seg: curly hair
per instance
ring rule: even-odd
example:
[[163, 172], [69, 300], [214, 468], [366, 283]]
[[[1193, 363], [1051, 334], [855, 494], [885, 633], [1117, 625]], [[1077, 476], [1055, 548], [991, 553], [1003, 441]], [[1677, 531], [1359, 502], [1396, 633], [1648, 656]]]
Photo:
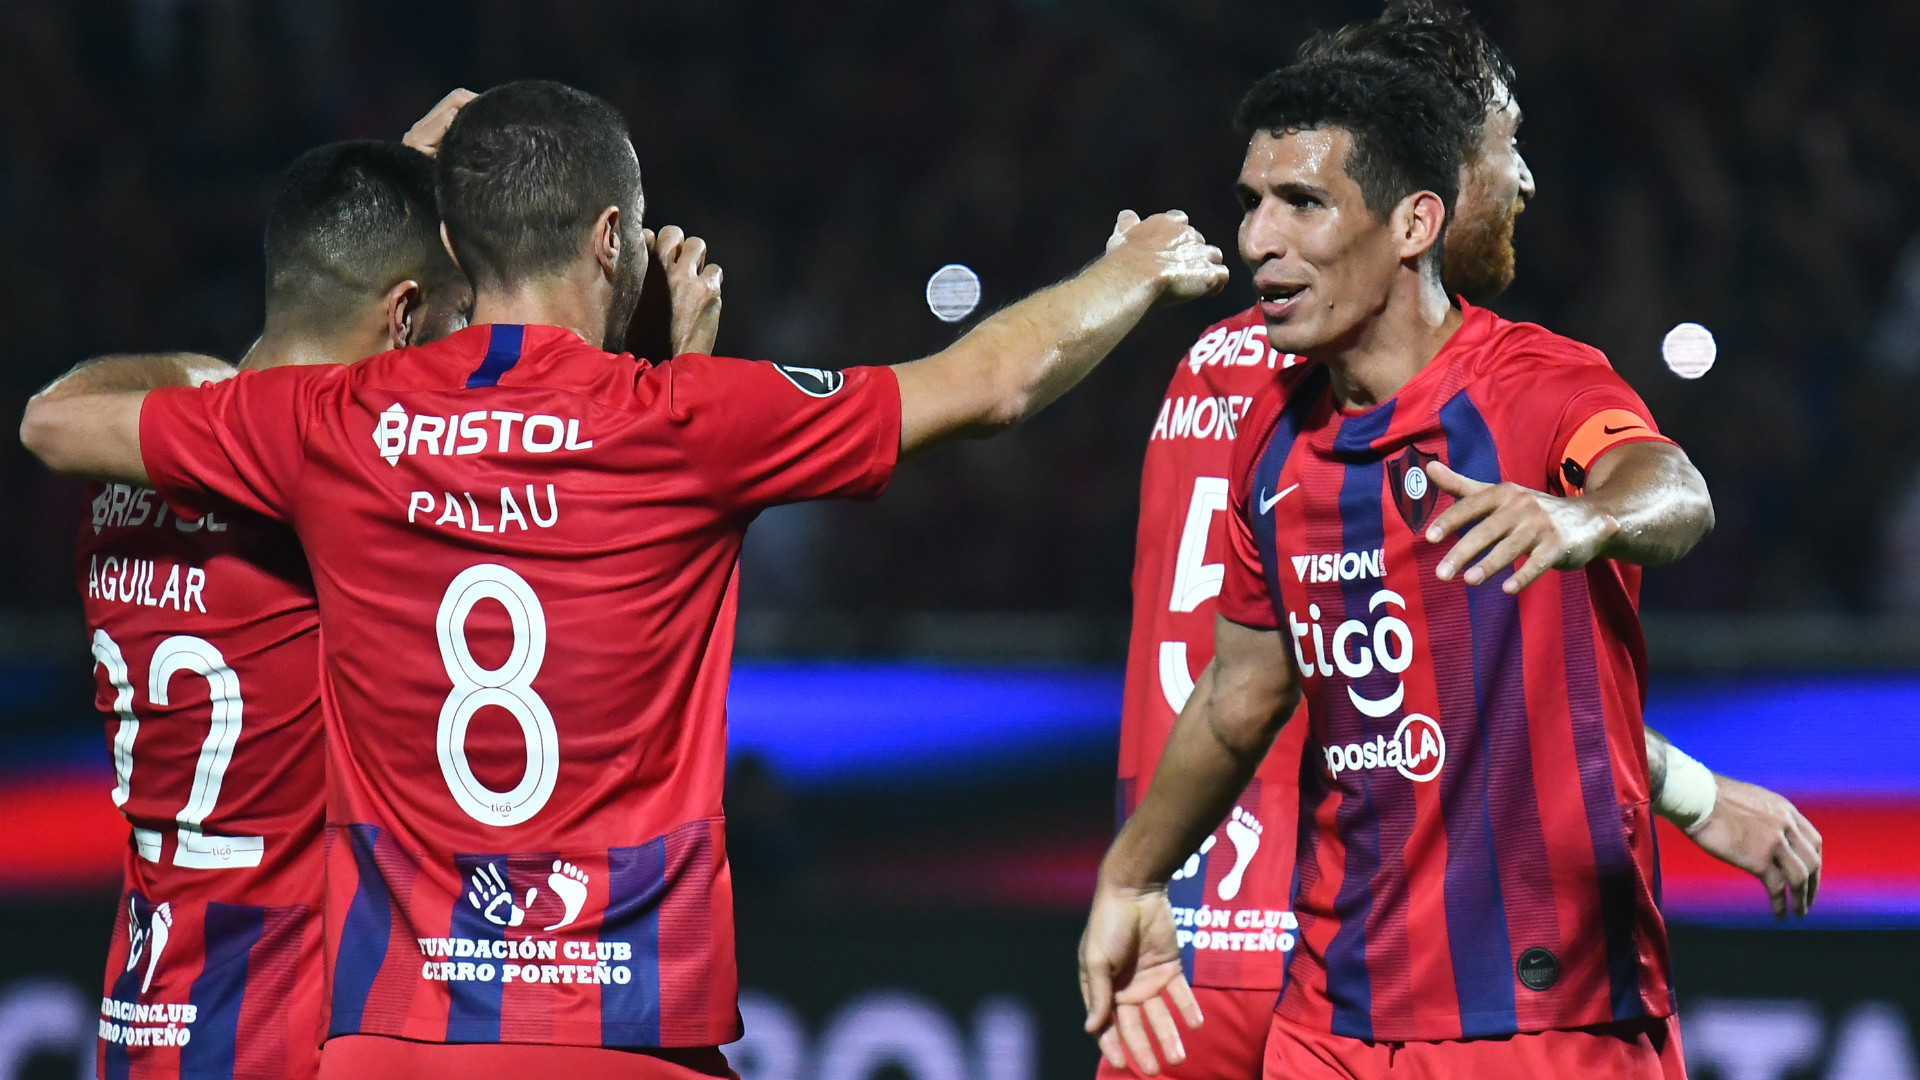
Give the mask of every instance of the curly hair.
[[1440, 82], [1447, 89], [1471, 130], [1477, 133], [1489, 112], [1501, 105], [1514, 86], [1516, 73], [1510, 60], [1463, 9], [1443, 6], [1431, 0], [1393, 0], [1378, 18], [1315, 34], [1301, 46], [1298, 55], [1303, 60], [1355, 54], [1379, 56], [1414, 66]]

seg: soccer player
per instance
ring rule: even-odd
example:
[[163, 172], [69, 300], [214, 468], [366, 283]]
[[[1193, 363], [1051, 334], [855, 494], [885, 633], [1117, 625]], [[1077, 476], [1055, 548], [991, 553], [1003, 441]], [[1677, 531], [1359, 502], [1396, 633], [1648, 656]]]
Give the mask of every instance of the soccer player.
[[[1215, 606], [1224, 572], [1227, 477], [1234, 430], [1258, 391], [1302, 358], [1270, 348], [1257, 305], [1206, 329], [1175, 367], [1144, 458], [1134, 572], [1134, 606], [1121, 725], [1118, 808], [1121, 821], [1138, 804], [1195, 676], [1212, 659]], [[1170, 884], [1185, 970], [1207, 1024], [1181, 1038], [1184, 1057], [1161, 1072], [1181, 1080], [1242, 1077], [1257, 1071], [1295, 922], [1288, 903], [1292, 875], [1300, 747], [1307, 724], [1288, 724], [1224, 822], [1189, 857]], [[1304, 58], [1366, 52], [1405, 62], [1442, 80], [1475, 130], [1443, 242], [1441, 281], [1448, 295], [1485, 305], [1514, 279], [1513, 220], [1535, 192], [1533, 178], [1516, 145], [1521, 112], [1512, 92], [1513, 66], [1465, 12], [1415, 0], [1400, 0], [1377, 18], [1317, 36], [1301, 48]], [[1657, 812], [1679, 824], [1707, 851], [1762, 878], [1780, 917], [1790, 911], [1795, 832], [1812, 838], [1805, 875], [1818, 879], [1819, 835], [1786, 799], [1761, 787], [1706, 771], [1649, 728], [1645, 738]], [[1669, 754], [1676, 782], [1665, 785]], [[1120, 1072], [1102, 1058], [1101, 1075]]]
[[[174, 514], [149, 486], [95, 483], [76, 558], [97, 674], [97, 706], [106, 718], [115, 771], [114, 801], [133, 826], [102, 1001], [98, 1063], [100, 1077], [311, 1077], [318, 1069], [322, 1006], [321, 936], [323, 777], [318, 611], [304, 557], [291, 530], [256, 514], [225, 509], [190, 521]], [[242, 371], [349, 360], [442, 337], [463, 322], [471, 293], [438, 240], [430, 161], [398, 143], [352, 142], [310, 150], [291, 166], [270, 208], [265, 243], [267, 277], [265, 330], [240, 364]], [[233, 368], [208, 356], [108, 357], [80, 366], [39, 394], [40, 404], [91, 393], [195, 385], [232, 376]]]
[[327, 949], [333, 997], [322, 1076], [503, 1075], [731, 1075], [718, 1046], [739, 1035], [727, 860], [720, 806], [733, 609], [727, 599], [743, 532], [758, 510], [784, 501], [879, 494], [899, 457], [956, 436], [992, 433], [1036, 411], [1082, 378], [1152, 305], [1205, 295], [1225, 283], [1221, 257], [1177, 213], [1121, 220], [1105, 255], [1076, 276], [989, 317], [948, 350], [908, 364], [829, 371], [687, 354], [657, 368], [601, 349], [625, 329], [645, 263], [639, 165], [619, 115], [597, 97], [536, 81], [499, 87], [465, 105], [440, 143], [436, 169], [446, 240], [476, 288], [473, 326], [435, 345], [390, 353], [354, 367], [248, 373], [208, 387], [77, 398], [27, 416], [28, 445], [58, 469], [151, 480], [176, 507], [215, 512], [230, 502], [293, 526], [313, 567], [323, 627], [330, 778]]
[[[1447, 299], [1440, 280], [1440, 239], [1472, 130], [1443, 89], [1407, 65], [1351, 55], [1300, 64], [1261, 80], [1241, 108], [1251, 139], [1242, 178], [1241, 254], [1252, 267], [1271, 347], [1315, 358], [1282, 374], [1247, 414], [1229, 477], [1230, 542], [1213, 663], [1198, 679], [1147, 795], [1106, 858], [1081, 955], [1090, 1020], [1111, 1063], [1155, 1064], [1143, 1020], [1165, 1050], [1179, 1041], [1166, 999], [1194, 1023], [1166, 883], [1229, 809], [1305, 690], [1311, 724], [1300, 769], [1299, 937], [1266, 1047], [1266, 1076], [1375, 1076], [1394, 1065], [1436, 1075], [1679, 1075], [1662, 922], [1651, 891], [1655, 871], [1642, 740], [1635, 565], [1679, 558], [1712, 524], [1704, 484], [1596, 351]], [[1470, 525], [1451, 551], [1438, 542]]]

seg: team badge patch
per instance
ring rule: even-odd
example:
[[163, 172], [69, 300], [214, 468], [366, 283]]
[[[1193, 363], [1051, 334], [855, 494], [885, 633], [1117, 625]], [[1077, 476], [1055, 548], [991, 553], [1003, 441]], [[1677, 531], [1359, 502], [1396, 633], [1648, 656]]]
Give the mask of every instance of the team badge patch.
[[777, 370], [805, 394], [818, 398], [831, 397], [844, 386], [845, 377], [842, 371], [775, 364]]
[[1437, 456], [1423, 452], [1416, 446], [1411, 446], [1386, 462], [1386, 477], [1394, 502], [1410, 530], [1417, 533], [1424, 528], [1437, 506], [1439, 491], [1430, 481], [1425, 471], [1426, 464], [1439, 460]]

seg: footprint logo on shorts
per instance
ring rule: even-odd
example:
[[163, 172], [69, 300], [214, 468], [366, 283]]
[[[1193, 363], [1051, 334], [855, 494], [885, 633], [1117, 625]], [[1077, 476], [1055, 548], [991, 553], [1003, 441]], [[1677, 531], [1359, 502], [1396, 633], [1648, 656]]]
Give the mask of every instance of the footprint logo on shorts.
[[[504, 879], [495, 865], [489, 863], [472, 873], [471, 880], [473, 887], [468, 896], [470, 904], [490, 922], [500, 926], [517, 927], [525, 920], [526, 908], [531, 907], [537, 895], [537, 888], [529, 887], [523, 905], [516, 905]], [[507, 909], [503, 915], [501, 908]]]
[[1235, 848], [1235, 861], [1229, 872], [1219, 881], [1218, 894], [1222, 900], [1231, 900], [1236, 897], [1242, 885], [1245, 873], [1261, 842], [1264, 827], [1253, 814], [1236, 805], [1225, 827], [1227, 838]]
[[579, 915], [587, 896], [589, 875], [571, 863], [555, 860], [548, 881], [550, 890], [561, 899], [564, 907], [563, 916], [558, 922], [542, 928], [546, 931], [553, 931], [571, 924]]
[[169, 902], [163, 902], [155, 907], [146, 930], [141, 931], [136, 902], [129, 898], [129, 953], [124, 970], [131, 971], [137, 966], [144, 951], [149, 959], [140, 992], [145, 993], [149, 988], [162, 955], [167, 945], [173, 920]]

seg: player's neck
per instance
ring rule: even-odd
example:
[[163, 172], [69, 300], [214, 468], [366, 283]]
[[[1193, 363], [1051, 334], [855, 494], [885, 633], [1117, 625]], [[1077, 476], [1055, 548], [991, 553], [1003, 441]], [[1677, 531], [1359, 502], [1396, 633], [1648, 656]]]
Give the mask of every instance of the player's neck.
[[593, 347], [602, 348], [611, 300], [611, 291], [604, 287], [604, 279], [589, 262], [575, 271], [505, 286], [490, 286], [477, 289], [470, 324], [513, 324], [554, 326], [569, 330]]
[[1371, 409], [1394, 396], [1436, 357], [1463, 322], [1462, 312], [1452, 306], [1438, 283], [1422, 277], [1398, 282], [1381, 311], [1355, 328], [1346, 341], [1316, 357], [1328, 367], [1335, 403], [1345, 410]]
[[384, 335], [378, 339], [358, 340], [368, 336], [359, 334], [325, 334], [270, 325], [242, 357], [239, 367], [244, 370], [291, 366], [350, 363], [387, 350]]

